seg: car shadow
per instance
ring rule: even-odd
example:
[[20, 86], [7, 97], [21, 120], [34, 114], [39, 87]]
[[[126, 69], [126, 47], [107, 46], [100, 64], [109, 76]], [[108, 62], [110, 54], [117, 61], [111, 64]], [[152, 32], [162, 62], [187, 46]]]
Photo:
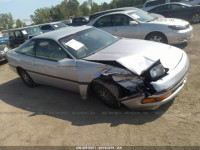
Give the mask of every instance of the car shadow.
[[85, 101], [81, 99], [79, 94], [56, 88], [48, 86], [39, 86], [35, 88], [29, 88], [25, 86], [22, 82], [20, 78], [15, 79], [0, 85], [0, 99], [4, 102], [8, 104], [27, 111], [32, 112], [32, 114], [26, 116], [31, 117], [39, 115], [45, 115], [69, 121], [73, 124], [71, 125], [80, 126], [89, 125], [101, 123], [110, 123], [110, 126], [116, 126], [122, 124], [139, 125], [154, 121], [165, 113], [173, 102], [173, 101], [164, 105], [158, 109], [154, 111], [137, 111], [131, 110], [124, 106], [119, 109], [113, 109], [106, 106], [99, 101], [95, 96], [91, 96], [88, 100]]
[[185, 43], [178, 44], [174, 44], [173, 46], [183, 49], [186, 47], [187, 47], [187, 42], [183, 42]]
[[6, 61], [2, 61], [1, 63], [0, 61], [0, 66], [6, 64], [8, 62]]

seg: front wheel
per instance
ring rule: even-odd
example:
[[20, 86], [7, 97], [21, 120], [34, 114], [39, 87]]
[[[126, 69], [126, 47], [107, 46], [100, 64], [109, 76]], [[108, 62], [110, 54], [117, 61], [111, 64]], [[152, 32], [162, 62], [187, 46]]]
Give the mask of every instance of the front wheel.
[[25, 70], [21, 69], [19, 69], [18, 72], [22, 80], [26, 86], [31, 87], [31, 88], [36, 86], [35, 82], [34, 82], [30, 76]]
[[155, 41], [155, 42], [166, 43], [167, 45], [168, 41], [166, 37], [164, 37], [166, 36], [160, 33], [153, 33], [149, 34], [146, 38], [146, 40]]
[[200, 14], [194, 14], [192, 17], [191, 21], [193, 22], [191, 23], [199, 23], [200, 21]]
[[93, 89], [96, 94], [101, 101], [108, 106], [114, 108], [119, 108], [121, 104], [119, 101], [119, 98], [121, 98], [123, 94], [122, 89], [115, 83], [110, 81], [98, 79], [97, 79], [93, 81]]

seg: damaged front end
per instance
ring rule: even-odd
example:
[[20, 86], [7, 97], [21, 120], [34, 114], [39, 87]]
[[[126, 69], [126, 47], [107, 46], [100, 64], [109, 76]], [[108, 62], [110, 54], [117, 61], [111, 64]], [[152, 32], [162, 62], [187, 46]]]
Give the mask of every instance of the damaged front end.
[[[186, 80], [186, 76], [189, 64], [187, 56], [181, 59], [185, 59], [182, 61], [178, 67], [176, 67], [175, 71], [177, 73], [173, 73], [169, 72], [173, 75], [172, 76], [168, 75], [169, 69], [163, 66], [160, 60], [155, 61], [139, 56], [130, 56], [116, 61], [121, 65], [127, 67], [123, 68], [113, 67], [105, 69], [101, 74], [102, 77], [111, 79], [124, 89], [124, 97], [120, 98], [119, 101], [128, 107], [132, 109], [144, 109], [153, 110], [157, 108], [161, 105], [173, 99], [183, 87]], [[170, 82], [170, 79], [174, 77], [176, 78], [176, 82], [171, 82], [168, 87], [164, 86], [166, 82]], [[188, 67], [185, 69], [183, 69], [185, 64]], [[160, 84], [161, 81], [165, 81]], [[134, 59], [137, 58], [138, 60]]]

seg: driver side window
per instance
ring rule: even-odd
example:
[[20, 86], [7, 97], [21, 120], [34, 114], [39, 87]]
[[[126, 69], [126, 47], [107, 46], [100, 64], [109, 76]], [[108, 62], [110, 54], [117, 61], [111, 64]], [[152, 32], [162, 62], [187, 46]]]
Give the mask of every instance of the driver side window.
[[181, 5], [170, 5], [170, 10], [179, 10], [185, 7]]
[[50, 60], [54, 61], [58, 61], [66, 58], [70, 58], [68, 54], [55, 42], [52, 40], [40, 40], [37, 42], [36, 51], [36, 57]]
[[129, 26], [129, 22], [134, 20], [129, 17], [128, 16], [119, 14], [120, 15], [114, 15], [113, 18], [113, 25], [116, 26]]
[[96, 27], [111, 27], [112, 25], [112, 16], [110, 15], [106, 16], [105, 16], [98, 19], [94, 25]]

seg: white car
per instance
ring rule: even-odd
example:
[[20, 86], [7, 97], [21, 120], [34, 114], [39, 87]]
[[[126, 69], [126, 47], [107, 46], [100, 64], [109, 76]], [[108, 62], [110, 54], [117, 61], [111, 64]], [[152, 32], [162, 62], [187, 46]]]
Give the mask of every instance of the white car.
[[127, 38], [142, 39], [159, 42], [163, 43], [176, 44], [184, 43], [185, 42], [192, 38], [193, 34], [193, 29], [189, 22], [180, 19], [168, 18], [157, 18], [153, 17], [146, 12], [142, 10], [130, 10], [126, 11], [123, 11], [110, 13], [99, 17], [91, 21], [88, 25], [91, 26], [101, 29], [110, 33], [116, 36], [123, 37]]
[[104, 31], [86, 26], [81, 26], [79, 27], [70, 27], [42, 34], [34, 37], [15, 49], [8, 51], [7, 53], [9, 65], [13, 71], [19, 74], [19, 75], [25, 84], [30, 87], [34, 87], [36, 83], [41, 84], [49, 85], [69, 90], [80, 93], [80, 94], [83, 99], [87, 99], [88, 95], [88, 91], [92, 90], [102, 102], [111, 107], [115, 107], [116, 108], [123, 104], [132, 109], [144, 109], [153, 110], [166, 103], [174, 99], [183, 87], [185, 83], [189, 66], [189, 60], [186, 53], [180, 49], [166, 44], [147, 41], [121, 38], [116, 37]]
[[152, 9], [157, 6], [163, 4], [175, 2], [178, 2], [191, 5], [199, 5], [200, 4], [200, 0], [150, 0], [146, 2], [145, 2], [143, 6], [143, 10], [148, 11], [151, 9]]

